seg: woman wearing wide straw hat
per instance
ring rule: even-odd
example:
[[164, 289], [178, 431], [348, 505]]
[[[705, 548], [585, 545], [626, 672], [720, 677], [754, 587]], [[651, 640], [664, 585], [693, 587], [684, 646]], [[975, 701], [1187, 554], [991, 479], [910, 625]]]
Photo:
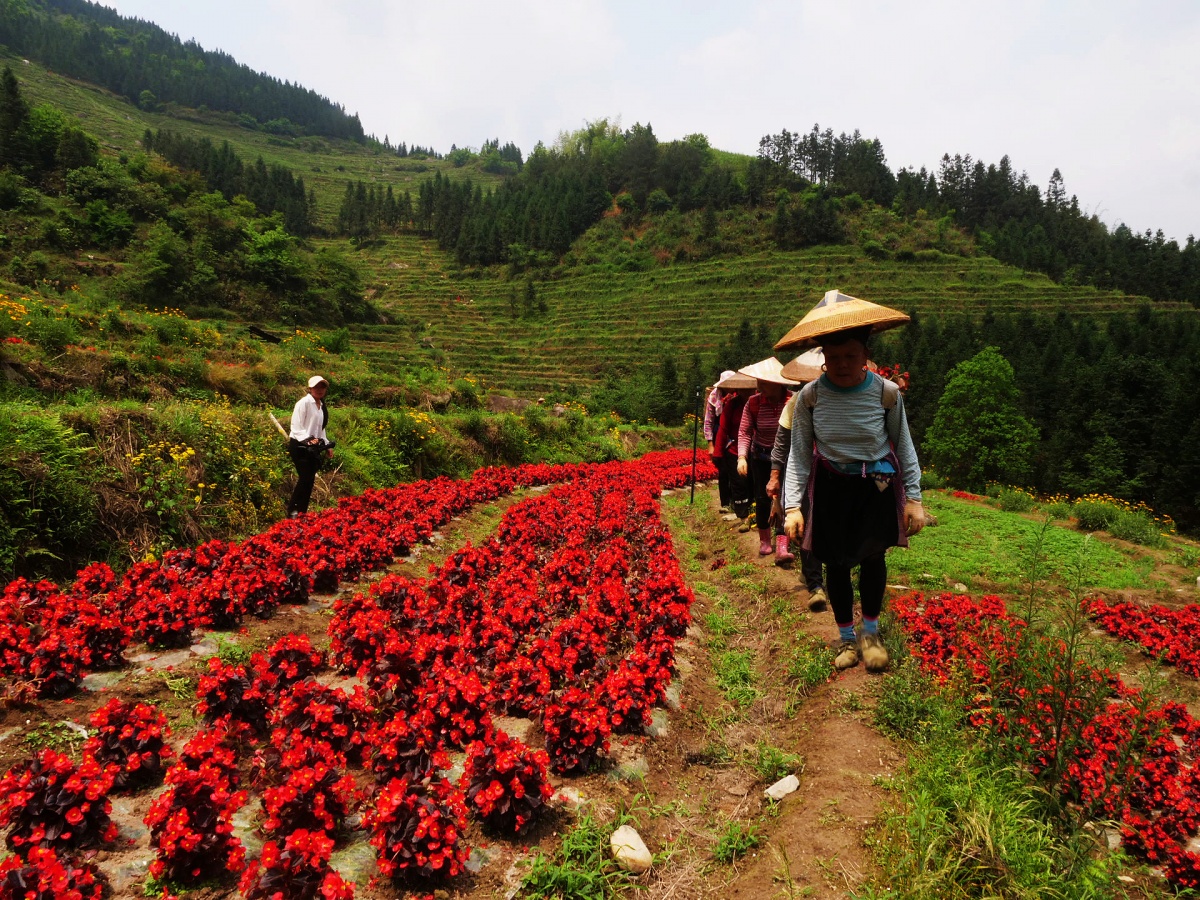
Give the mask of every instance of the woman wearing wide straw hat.
[[773, 356], [739, 370], [738, 374], [756, 379], [757, 391], [749, 400], [743, 413], [738, 438], [738, 474], [750, 480], [755, 501], [756, 521], [760, 542], [759, 553], [765, 556], [775, 552], [777, 562], [789, 562], [795, 557], [789, 552], [787, 535], [783, 531], [783, 522], [776, 523], [775, 544], [772, 548], [771, 501], [766, 492], [770, 472], [771, 456], [780, 415], [790, 397], [787, 388], [797, 386], [797, 382], [784, 378], [781, 374], [782, 364]]
[[[877, 633], [886, 582], [886, 549], [905, 545], [925, 525], [920, 490], [920, 470], [898, 387], [867, 370], [867, 350], [871, 334], [906, 323], [905, 314], [831, 290], [805, 318], [775, 346], [779, 349], [822, 346], [826, 372], [804, 388], [796, 404], [783, 493], [786, 500], [785, 530], [826, 565], [826, 587], [838, 628], [839, 644], [835, 664], [840, 670], [856, 665], [861, 657], [870, 671], [880, 671], [887, 667], [888, 655]], [[859, 566], [859, 595], [862, 611], [861, 633], [856, 638], [851, 570]]]
[[732, 513], [733, 494], [732, 479], [735, 474], [735, 456], [729, 452], [728, 441], [725, 436], [719, 434], [722, 414], [727, 397], [736, 395], [737, 390], [746, 390], [754, 388], [754, 381], [731, 370], [726, 370], [712, 387], [706, 400], [703, 426], [704, 436], [708, 443], [710, 456], [718, 472], [718, 489], [721, 513]]

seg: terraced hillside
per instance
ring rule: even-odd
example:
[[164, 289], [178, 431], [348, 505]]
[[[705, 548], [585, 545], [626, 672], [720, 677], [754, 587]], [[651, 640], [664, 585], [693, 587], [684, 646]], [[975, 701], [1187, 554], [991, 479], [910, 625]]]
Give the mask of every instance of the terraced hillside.
[[656, 366], [668, 352], [683, 366], [694, 352], [710, 357], [744, 317], [781, 335], [830, 287], [909, 311], [927, 314], [1070, 310], [1076, 316], [1130, 309], [1145, 299], [1087, 287], [1064, 286], [985, 257], [906, 262], [871, 259], [853, 246], [818, 247], [795, 252], [769, 251], [665, 267], [647, 272], [586, 271], [535, 284], [548, 311], [527, 317], [514, 316], [514, 297], [518, 304], [525, 284], [495, 275], [465, 275], [428, 241], [401, 235], [357, 255], [371, 272], [372, 298], [394, 324], [356, 328], [357, 348], [386, 364], [407, 358], [433, 359], [509, 391], [531, 396], [595, 383], [610, 369]]

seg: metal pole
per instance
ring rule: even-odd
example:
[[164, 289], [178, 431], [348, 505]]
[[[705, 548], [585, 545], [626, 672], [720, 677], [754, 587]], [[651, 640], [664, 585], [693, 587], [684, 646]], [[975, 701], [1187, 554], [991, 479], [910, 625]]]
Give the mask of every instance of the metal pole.
[[703, 385], [697, 385], [695, 389], [695, 400], [693, 436], [693, 448], [691, 482], [691, 487], [689, 504], [694, 504], [694, 498], [696, 481], [697, 453], [699, 418], [701, 410], [701, 404]]

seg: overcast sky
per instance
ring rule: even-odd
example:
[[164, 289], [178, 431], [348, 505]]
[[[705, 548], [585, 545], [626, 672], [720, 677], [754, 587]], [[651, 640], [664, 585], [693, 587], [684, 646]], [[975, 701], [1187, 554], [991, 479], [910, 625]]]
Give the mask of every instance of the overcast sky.
[[651, 124], [661, 141], [701, 132], [718, 148], [754, 154], [763, 135], [821, 126], [881, 139], [890, 167], [935, 167], [945, 151], [996, 163], [1004, 153], [1043, 190], [1056, 166], [1085, 210], [1140, 231], [1160, 229], [1181, 242], [1200, 231], [1200, 2], [1065, 0], [851, 2], [847, 0], [512, 0], [500, 3], [463, 0], [100, 0], [124, 15], [142, 18], [281, 79], [298, 82], [358, 113], [367, 133], [447, 152], [452, 144], [477, 148], [487, 138], [513, 141], [524, 151], [599, 118]]

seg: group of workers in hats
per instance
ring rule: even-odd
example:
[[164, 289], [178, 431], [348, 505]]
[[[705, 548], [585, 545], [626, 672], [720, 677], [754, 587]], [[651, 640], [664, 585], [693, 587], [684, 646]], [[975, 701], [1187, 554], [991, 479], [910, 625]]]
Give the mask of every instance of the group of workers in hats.
[[[862, 660], [870, 672], [883, 671], [889, 659], [877, 629], [886, 585], [886, 550], [903, 545], [926, 524], [920, 489], [921, 471], [909, 430], [900, 386], [878, 375], [868, 361], [871, 335], [908, 322], [906, 314], [831, 290], [774, 348], [807, 350], [785, 366], [773, 356], [738, 370], [723, 372], [705, 403], [704, 433], [717, 471], [721, 511], [744, 532], [757, 527], [761, 556], [775, 555], [776, 565], [791, 564], [797, 555], [811, 610], [820, 611], [831, 605], [837, 629], [835, 667], [847, 670]], [[856, 632], [852, 569], [859, 568], [860, 625]]]

